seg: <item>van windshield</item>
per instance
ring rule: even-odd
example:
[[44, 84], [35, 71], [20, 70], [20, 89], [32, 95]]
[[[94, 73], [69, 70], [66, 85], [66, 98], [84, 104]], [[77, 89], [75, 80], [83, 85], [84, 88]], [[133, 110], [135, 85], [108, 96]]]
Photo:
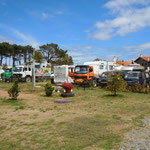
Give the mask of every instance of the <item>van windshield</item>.
[[79, 66], [75, 67], [75, 73], [79, 73], [84, 74], [88, 72], [88, 67], [86, 66]]
[[5, 72], [11, 72], [11, 69], [6, 69]]
[[14, 70], [14, 72], [22, 72], [22, 67], [16, 67]]

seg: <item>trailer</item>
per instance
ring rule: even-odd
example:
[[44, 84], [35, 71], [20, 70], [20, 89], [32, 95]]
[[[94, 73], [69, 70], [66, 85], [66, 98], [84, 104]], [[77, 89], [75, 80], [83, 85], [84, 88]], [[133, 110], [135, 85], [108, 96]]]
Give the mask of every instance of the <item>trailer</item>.
[[109, 61], [94, 61], [92, 62], [85, 62], [84, 65], [86, 65], [93, 66], [94, 76], [95, 77], [97, 78], [98, 77], [104, 72], [114, 71], [116, 66], [117, 66], [115, 62]]
[[73, 75], [75, 66], [63, 65], [59, 65], [61, 66], [54, 66], [54, 83], [61, 83], [66, 82], [73, 83]]
[[[45, 63], [35, 63], [35, 77], [36, 81], [46, 81], [51, 79], [52, 72], [51, 68], [51, 64]], [[32, 81], [32, 65], [22, 65], [20, 66], [16, 66], [14, 71], [13, 72], [13, 80], [16, 80], [17, 79], [21, 81], [30, 82]]]

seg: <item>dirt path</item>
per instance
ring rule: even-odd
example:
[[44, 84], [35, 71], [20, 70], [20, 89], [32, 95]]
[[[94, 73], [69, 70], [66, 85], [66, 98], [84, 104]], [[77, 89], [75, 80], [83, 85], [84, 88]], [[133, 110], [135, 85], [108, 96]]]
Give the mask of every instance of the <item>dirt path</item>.
[[[30, 94], [19, 93], [19, 97], [17, 98], [21, 99], [25, 99], [28, 100], [29, 99], [33, 99], [33, 97], [38, 97], [36, 95]], [[3, 90], [0, 90], [0, 98], [9, 98], [8, 92]]]
[[143, 127], [137, 129], [137, 130], [130, 132], [127, 136], [127, 142], [122, 142], [121, 145], [120, 150], [150, 150], [150, 117], [146, 117], [148, 118], [143, 119], [144, 125], [145, 125], [143, 129]]

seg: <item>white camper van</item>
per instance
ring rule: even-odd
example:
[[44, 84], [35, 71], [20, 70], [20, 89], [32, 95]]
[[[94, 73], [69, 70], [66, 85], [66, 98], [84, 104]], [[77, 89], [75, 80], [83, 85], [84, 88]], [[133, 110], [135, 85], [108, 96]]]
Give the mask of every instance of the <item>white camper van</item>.
[[107, 61], [95, 61], [91, 62], [85, 62], [84, 65], [88, 65], [93, 66], [94, 71], [94, 75], [95, 77], [99, 77], [103, 72], [112, 71], [115, 69], [116, 65], [116, 63], [115, 62]]

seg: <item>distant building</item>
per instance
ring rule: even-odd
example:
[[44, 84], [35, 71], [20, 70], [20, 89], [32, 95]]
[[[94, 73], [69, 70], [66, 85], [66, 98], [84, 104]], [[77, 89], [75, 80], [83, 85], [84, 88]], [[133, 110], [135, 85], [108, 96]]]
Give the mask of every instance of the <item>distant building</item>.
[[146, 70], [150, 70], [150, 57], [146, 57], [142, 55], [139, 55], [141, 56], [134, 61], [139, 64], [145, 68]]
[[135, 64], [135, 62], [131, 61], [127, 61], [121, 60], [123, 61], [116, 61], [116, 65], [117, 64], [120, 66], [128, 66], [132, 64]]

